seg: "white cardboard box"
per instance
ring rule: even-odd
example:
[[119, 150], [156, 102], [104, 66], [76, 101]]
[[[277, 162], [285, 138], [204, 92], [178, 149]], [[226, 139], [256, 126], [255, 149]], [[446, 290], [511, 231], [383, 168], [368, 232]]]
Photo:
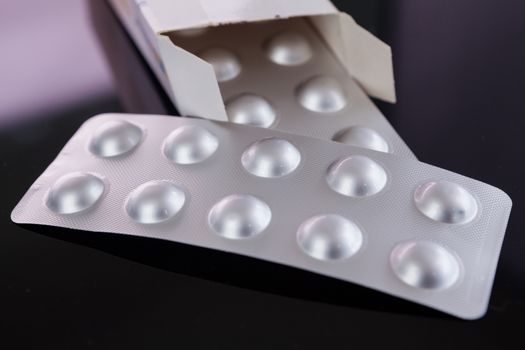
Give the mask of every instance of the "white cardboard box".
[[271, 20], [283, 20], [294, 17], [306, 17], [315, 27], [348, 72], [360, 85], [368, 95], [390, 102], [395, 102], [395, 91], [390, 47], [359, 26], [348, 14], [339, 12], [329, 0], [175, 0], [111, 0], [113, 7], [140, 49], [180, 113], [187, 116], [194, 116], [218, 120], [228, 120], [218, 83], [212, 66], [193, 54], [175, 45], [167, 35], [180, 30]]

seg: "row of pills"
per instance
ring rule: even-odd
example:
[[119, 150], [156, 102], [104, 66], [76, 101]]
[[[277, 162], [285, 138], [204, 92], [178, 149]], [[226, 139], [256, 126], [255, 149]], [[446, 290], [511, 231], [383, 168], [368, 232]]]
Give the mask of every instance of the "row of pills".
[[[430, 218], [441, 222], [458, 224], [471, 222], [475, 217], [478, 210], [477, 201], [467, 190], [457, 184], [446, 182], [431, 182], [419, 187], [414, 196], [415, 203], [419, 210]], [[388, 176], [386, 170], [379, 164], [366, 156], [354, 155], [336, 161], [328, 168], [326, 180], [330, 188], [340, 194], [351, 197], [368, 197], [379, 193], [386, 185]], [[264, 178], [276, 178], [289, 175], [298, 168], [302, 158], [299, 149], [285, 139], [272, 137], [260, 140], [253, 143], [242, 153], [241, 162], [244, 168], [253, 175]], [[186, 125], [178, 127], [167, 136], [162, 145], [162, 152], [166, 158], [177, 164], [193, 164], [201, 162], [212, 156], [219, 147], [219, 141], [216, 135], [204, 127], [196, 125]], [[99, 126], [94, 132], [88, 144], [88, 148], [91, 153], [102, 158], [109, 158], [124, 155], [138, 146], [144, 137], [144, 130], [135, 124], [121, 120], [110, 120]]]
[[[398, 278], [410, 286], [437, 290], [449, 288], [457, 282], [461, 275], [461, 264], [457, 255], [433, 241], [418, 240], [397, 244], [391, 252], [390, 259], [391, 267]], [[339, 261], [351, 258], [363, 247], [364, 234], [358, 225], [351, 220], [340, 215], [332, 214], [321, 214], [306, 219], [298, 228], [296, 234], [297, 244], [304, 253], [313, 258], [323, 261]], [[269, 205], [258, 197], [246, 194], [234, 194], [225, 197], [211, 207], [208, 214], [207, 222], [212, 231], [225, 238], [235, 240], [251, 238], [263, 233], [272, 220], [272, 212]], [[182, 186], [166, 180], [153, 180], [140, 185], [128, 195], [125, 205], [125, 210], [128, 216], [137, 223], [146, 225], [157, 224], [173, 219], [182, 209], [186, 202], [186, 191]], [[106, 188], [105, 182], [101, 176], [94, 173], [74, 172], [62, 176], [54, 182], [47, 194], [45, 203], [48, 208], [57, 214], [68, 215], [84, 212], [93, 207], [102, 198]]]
[[[307, 62], [311, 59], [313, 54], [312, 49], [307, 39], [299, 33], [292, 31], [287, 31], [276, 34], [264, 44], [264, 49], [266, 53], [266, 57], [276, 64], [284, 66], [295, 66], [303, 64]], [[223, 82], [233, 80], [241, 74], [242, 70], [241, 62], [235, 54], [228, 50], [220, 47], [212, 47], [204, 50], [198, 55], [213, 66], [218, 81]]]
[[[447, 182], [432, 182], [419, 188], [414, 197], [418, 209], [432, 219], [447, 223], [467, 223], [473, 220], [477, 213], [477, 202], [469, 192], [459, 185]], [[366, 156], [355, 155], [335, 161], [328, 170], [326, 180], [331, 189], [343, 195], [354, 197], [367, 197], [379, 193], [387, 184], [387, 173], [381, 165]], [[301, 161], [301, 153], [291, 142], [280, 138], [267, 138], [251, 144], [243, 153], [241, 160], [243, 167], [251, 174], [265, 178], [274, 178], [288, 175], [298, 168]], [[162, 151], [166, 158], [177, 164], [192, 164], [204, 161], [215, 153], [219, 146], [219, 140], [213, 133], [203, 127], [195, 125], [183, 125], [171, 132], [163, 142]], [[122, 155], [131, 151], [139, 144], [144, 136], [143, 130], [138, 126], [127, 121], [111, 120], [98, 127], [89, 141], [88, 148], [90, 152], [99, 157], [108, 158]]]

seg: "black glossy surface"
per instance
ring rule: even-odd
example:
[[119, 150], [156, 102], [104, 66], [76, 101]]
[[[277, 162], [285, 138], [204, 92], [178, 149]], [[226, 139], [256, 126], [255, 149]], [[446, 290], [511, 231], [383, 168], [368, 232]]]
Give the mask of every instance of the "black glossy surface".
[[[398, 2], [379, 17], [369, 15], [381, 9], [375, 4], [360, 14], [368, 26], [374, 26], [394, 48], [399, 103], [394, 106], [381, 105], [398, 131], [421, 160], [479, 179], [504, 189], [515, 200], [488, 313], [482, 320], [466, 322], [374, 291], [288, 268], [222, 253], [153, 240], [37, 227], [20, 228], [9, 221], [9, 213], [21, 196], [85, 119], [97, 113], [120, 110], [114, 101], [103, 101], [55, 116], [8, 127], [0, 127], [0, 179], [2, 186], [0, 215], [0, 348], [100, 349], [215, 348], [271, 349], [278, 348], [303, 349], [392, 347], [436, 349], [524, 347], [520, 332], [525, 320], [525, 265], [521, 259], [525, 250], [523, 206], [525, 175], [523, 137], [525, 130], [525, 106], [522, 102], [525, 63], [523, 4], [508, 2], [505, 7], [489, 1], [419, 2], [406, 0]], [[97, 27], [119, 82], [124, 104], [130, 112], [174, 113], [150, 72], [104, 3], [94, 0], [91, 5]]]

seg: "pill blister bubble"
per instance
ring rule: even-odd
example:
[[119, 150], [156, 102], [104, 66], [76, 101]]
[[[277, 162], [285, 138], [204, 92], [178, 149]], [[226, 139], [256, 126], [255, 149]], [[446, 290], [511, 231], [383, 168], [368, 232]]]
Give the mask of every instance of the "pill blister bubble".
[[208, 221], [209, 225], [214, 232], [223, 237], [231, 239], [243, 239], [252, 237], [261, 234], [270, 223], [272, 215], [270, 208], [265, 202], [255, 196], [244, 194], [235, 194], [224, 198], [215, 204], [210, 211], [208, 217]]
[[226, 103], [226, 110], [229, 120], [234, 123], [266, 128], [270, 127], [276, 121], [276, 113], [272, 105], [264, 98], [254, 94], [245, 93], [233, 98]]
[[310, 256], [318, 260], [331, 261], [346, 259], [354, 255], [361, 247], [363, 243], [363, 235], [359, 227], [353, 222], [339, 215], [329, 214], [315, 216], [310, 218], [301, 224], [297, 232], [297, 241], [301, 249]]
[[103, 180], [96, 175], [90, 173], [78, 172], [74, 172], [62, 176], [56, 180], [50, 188], [45, 199], [45, 204], [49, 209], [58, 214], [71, 214], [83, 212], [92, 207], [100, 200], [105, 190], [105, 185]]
[[331, 189], [343, 195], [351, 197], [365, 197], [374, 195], [380, 192], [385, 186], [387, 182], [387, 175], [384, 168], [366, 156], [357, 155], [353, 155], [335, 162], [329, 167], [326, 180]]
[[145, 224], [154, 224], [163, 222], [172, 218], [181, 210], [185, 203], [186, 199], [185, 191], [180, 187], [168, 181], [162, 180], [153, 180], [139, 186], [131, 192], [126, 201], [125, 208], [129, 217], [138, 223]]
[[389, 146], [385, 139], [377, 132], [370, 128], [362, 126], [354, 126], [343, 130], [335, 135], [333, 139], [334, 141], [342, 143], [349, 145], [360, 147], [377, 151], [387, 153], [389, 152]]
[[296, 91], [296, 96], [300, 104], [305, 108], [311, 111], [322, 113], [332, 113], [342, 110], [347, 104], [347, 97], [340, 83], [335, 78], [324, 76], [316, 76], [299, 85]]
[[478, 211], [478, 207], [476, 199], [464, 188], [456, 183], [445, 181], [432, 181], [419, 186], [414, 193], [414, 201], [418, 210], [426, 216], [431, 219], [439, 222], [451, 224], [464, 224], [473, 220], [476, 216]]
[[273, 62], [280, 65], [289, 66], [302, 64], [308, 61], [312, 56], [312, 50], [310, 44], [304, 36], [296, 32], [290, 31], [285, 31], [276, 35], [266, 42], [265, 46], [266, 56]]
[[279, 138], [268, 138], [256, 142], [250, 145], [243, 153], [241, 160], [243, 167], [250, 173], [257, 176], [267, 178], [273, 178], [285, 176], [293, 172], [298, 166], [301, 160], [301, 153], [293, 144], [286, 140]]
[[396, 276], [407, 285], [418, 288], [438, 290], [449, 288], [459, 280], [461, 271], [460, 264], [455, 255], [442, 246], [436, 243], [428, 241], [418, 241], [414, 242], [406, 242], [398, 244], [391, 252], [390, 261], [391, 266]]
[[195, 125], [185, 125], [177, 128], [165, 139], [163, 146], [163, 152], [166, 158], [177, 164], [193, 164], [201, 162], [207, 159], [216, 152], [219, 145], [218, 138], [208, 130], [203, 127]]
[[137, 125], [121, 120], [110, 120], [99, 126], [94, 132], [89, 142], [88, 148], [91, 153], [99, 157], [106, 158], [118, 156], [125, 154], [131, 151], [141, 142], [143, 135], [143, 131]]
[[222, 82], [231, 80], [235, 78], [240, 74], [241, 70], [241, 65], [237, 56], [228, 50], [223, 48], [210, 48], [203, 51], [199, 54], [200, 57], [212, 65], [213, 68], [218, 81]]

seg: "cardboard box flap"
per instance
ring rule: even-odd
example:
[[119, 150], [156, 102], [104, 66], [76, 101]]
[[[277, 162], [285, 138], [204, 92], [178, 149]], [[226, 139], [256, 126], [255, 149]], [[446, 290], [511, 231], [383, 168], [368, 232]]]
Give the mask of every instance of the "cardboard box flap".
[[315, 16], [311, 17], [312, 22], [335, 54], [348, 71], [360, 84], [365, 91], [371, 96], [390, 102], [395, 102], [396, 100], [393, 70], [391, 50], [389, 46], [357, 24], [353, 18], [345, 13], [339, 13], [334, 15], [320, 16]]
[[143, 8], [145, 4], [150, 8], [147, 15], [157, 33], [165, 33], [170, 31], [223, 24], [266, 20], [299, 16], [308, 16], [334, 13], [338, 11], [329, 0], [294, 0], [290, 1], [274, 0], [198, 0], [136, 0]]
[[170, 62], [163, 66], [168, 77], [171, 90], [171, 96], [181, 114], [187, 116], [196, 116], [216, 120], [226, 121], [227, 117], [219, 86], [212, 66], [198, 57], [174, 45], [168, 36], [158, 35], [158, 45], [161, 57], [163, 62]]

